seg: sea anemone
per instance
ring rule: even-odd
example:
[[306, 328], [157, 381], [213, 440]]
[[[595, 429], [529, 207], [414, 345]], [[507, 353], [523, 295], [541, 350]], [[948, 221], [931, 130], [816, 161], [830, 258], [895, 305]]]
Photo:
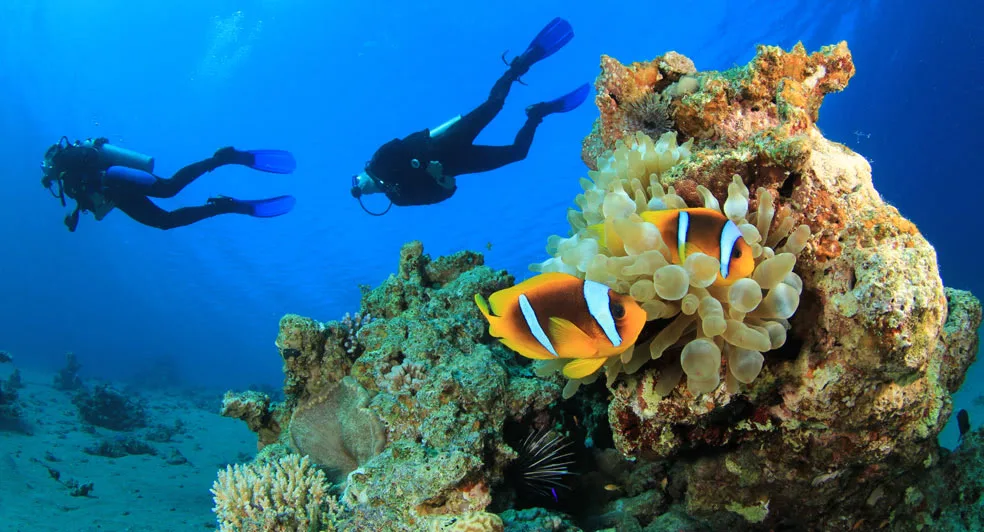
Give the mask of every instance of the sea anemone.
[[528, 492], [558, 501], [557, 489], [569, 490], [570, 488], [564, 481], [565, 477], [574, 474], [567, 468], [574, 464], [573, 453], [566, 451], [572, 443], [564, 437], [549, 430], [531, 430], [517, 450], [519, 456], [510, 467], [509, 474], [518, 490]]
[[[719, 211], [737, 225], [753, 253], [756, 265], [751, 275], [726, 286], [712, 285], [718, 259], [694, 252], [681, 264], [672, 264], [669, 248], [652, 226], [638, 215], [645, 211], [689, 208], [672, 186], [664, 187], [659, 177], [676, 163], [689, 157], [689, 143], [678, 147], [674, 131], [663, 135], [656, 143], [642, 132], [637, 132], [630, 146], [619, 140], [614, 151], [598, 161], [599, 170], [589, 173], [591, 180], [581, 180], [585, 192], [575, 200], [581, 211], [570, 210], [567, 216], [574, 234], [569, 238], [551, 237], [546, 250], [554, 257], [531, 267], [535, 272], [561, 271], [606, 284], [616, 292], [630, 294], [647, 312], [649, 321], [666, 320], [656, 335], [606, 362], [605, 369], [609, 386], [621, 372], [633, 373], [649, 360], [660, 358], [666, 351], [680, 349], [680, 365], [665, 370], [658, 386], [659, 396], [670, 393], [686, 373], [688, 389], [694, 394], [714, 392], [721, 382], [720, 367], [723, 358], [727, 363], [726, 383], [730, 393], [755, 380], [763, 366], [764, 353], [784, 345], [790, 318], [798, 307], [803, 281], [793, 271], [798, 253], [804, 248], [811, 235], [808, 225], [796, 227], [789, 207], [776, 210], [771, 192], [763, 188], [756, 190], [758, 209], [749, 214], [749, 191], [737, 175], [732, 178], [724, 205], [703, 186], [697, 186], [705, 207]], [[607, 249], [587, 226], [611, 221], [624, 246], [620, 249]], [[570, 398], [581, 384], [593, 382], [598, 374], [567, 382], [563, 395]], [[537, 374], [544, 375], [558, 369], [555, 360], [539, 364]]]
[[629, 130], [638, 130], [651, 137], [656, 138], [672, 130], [674, 125], [669, 106], [669, 98], [660, 93], [651, 92], [637, 99], [630, 101], [624, 105]]

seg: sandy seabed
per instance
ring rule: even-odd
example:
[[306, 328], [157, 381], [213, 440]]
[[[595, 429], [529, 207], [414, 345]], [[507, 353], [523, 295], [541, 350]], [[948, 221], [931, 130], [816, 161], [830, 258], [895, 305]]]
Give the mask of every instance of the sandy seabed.
[[[18, 390], [24, 418], [23, 431], [5, 425], [0, 432], [0, 531], [21, 532], [56, 531], [141, 531], [208, 530], [217, 528], [210, 489], [219, 469], [228, 464], [250, 460], [256, 451], [256, 438], [241, 421], [220, 417], [221, 392], [148, 391], [140, 394], [146, 405], [148, 428], [117, 432], [97, 427], [87, 431], [72, 400], [73, 392], [56, 390], [52, 385], [54, 374], [22, 370], [23, 388]], [[134, 455], [112, 458], [85, 453], [84, 449], [96, 446], [103, 440], [126, 436], [143, 440], [157, 451], [157, 455]], [[164, 442], [147, 441], [144, 436], [156, 425], [173, 427], [179, 419], [184, 429]], [[66, 484], [73, 480], [81, 484], [93, 483], [89, 496], [73, 496]], [[6, 379], [13, 370], [9, 364], [0, 368], [0, 379]], [[90, 387], [99, 382], [86, 380], [85, 384]], [[57, 481], [51, 471], [57, 471]]]

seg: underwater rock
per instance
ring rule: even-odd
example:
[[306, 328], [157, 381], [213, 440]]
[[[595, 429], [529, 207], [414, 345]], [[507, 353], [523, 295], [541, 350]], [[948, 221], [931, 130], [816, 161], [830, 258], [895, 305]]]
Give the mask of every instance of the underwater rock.
[[0, 350], [0, 364], [5, 363], [12, 363], [13, 361], [13, 357], [9, 352], [2, 350]]
[[[883, 201], [873, 187], [869, 162], [845, 146], [825, 139], [815, 124], [824, 95], [845, 89], [855, 70], [845, 42], [808, 55], [801, 44], [789, 51], [762, 45], [750, 64], [724, 72], [697, 72], [667, 65], [686, 64], [677, 57], [624, 66], [605, 55], [597, 85], [600, 116], [583, 147], [583, 160], [594, 170], [616, 164], [618, 175], [639, 175], [640, 155], [625, 150], [637, 138], [631, 102], [659, 93], [674, 124], [665, 151], [671, 167], [630, 180], [654, 180], [653, 197], [668, 189], [661, 201], [649, 200], [633, 182], [636, 200], [625, 205], [633, 211], [682, 205], [717, 207], [736, 190], [758, 191], [745, 197], [748, 212], [769, 213], [761, 227], [742, 228], [743, 234], [784, 235], [772, 244], [777, 254], [798, 238], [794, 272], [787, 282], [799, 294], [791, 316], [776, 320], [782, 331], [759, 327], [773, 338], [772, 349], [764, 349], [754, 378], [696, 389], [679, 384], [680, 344], [658, 359], [626, 364], [623, 373], [609, 371], [609, 417], [616, 448], [627, 457], [644, 460], [677, 460], [669, 490], [680, 489], [689, 514], [706, 519], [712, 529], [793, 526], [839, 529], [869, 511], [864, 502], [875, 485], [894, 476], [924, 469], [938, 460], [937, 436], [951, 413], [951, 399], [976, 355], [980, 303], [968, 293], [943, 288], [934, 250], [914, 225]], [[573, 247], [590, 237], [581, 229], [597, 221], [598, 211], [569, 213], [574, 237], [547, 244], [553, 258], [538, 267], [592, 272], [592, 257]], [[577, 205], [612, 208], [607, 197], [626, 192], [590, 188], [601, 182], [595, 173]], [[668, 309], [704, 317], [703, 310], [685, 303]], [[731, 311], [729, 317], [739, 322], [746, 314]], [[808, 229], [800, 235], [790, 229], [801, 224]], [[743, 218], [744, 205], [728, 217]], [[677, 136], [687, 141], [676, 148]]]
[[251, 431], [258, 435], [258, 450], [277, 441], [281, 434], [281, 427], [286, 424], [281, 421], [286, 415], [281, 405], [273, 405], [269, 396], [261, 392], [249, 391], [236, 393], [231, 391], [224, 394], [222, 407], [220, 412], [222, 416], [239, 419], [245, 422]]
[[112, 438], [105, 438], [99, 441], [97, 445], [84, 448], [83, 452], [90, 455], [99, 456], [110, 458], [117, 458], [132, 455], [157, 455], [158, 451], [154, 447], [139, 439], [129, 436], [119, 436]]
[[147, 414], [143, 402], [128, 397], [108, 385], [99, 385], [92, 390], [82, 389], [71, 399], [78, 409], [80, 417], [85, 423], [113, 430], [124, 431], [147, 426]]
[[984, 530], [984, 426], [965, 434], [960, 445], [952, 452], [944, 451], [939, 464], [915, 478], [895, 479], [877, 486], [870, 491], [866, 502], [870, 508], [891, 508], [892, 512], [889, 518], [885, 519], [882, 512], [871, 512], [860, 520], [859, 529], [879, 528], [892, 531], [927, 530], [953, 532], [972, 530]]

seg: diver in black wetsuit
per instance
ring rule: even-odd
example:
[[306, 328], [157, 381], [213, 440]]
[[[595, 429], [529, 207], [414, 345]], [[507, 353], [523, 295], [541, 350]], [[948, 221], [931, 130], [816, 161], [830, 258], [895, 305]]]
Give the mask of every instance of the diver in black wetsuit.
[[[507, 146], [484, 146], [472, 144], [476, 137], [500, 112], [511, 87], [535, 63], [550, 56], [572, 39], [573, 31], [568, 21], [556, 18], [543, 28], [523, 54], [513, 59], [508, 69], [495, 83], [486, 101], [464, 116], [459, 116], [433, 130], [426, 129], [413, 133], [402, 139], [394, 139], [378, 148], [362, 173], [352, 177], [351, 195], [360, 200], [364, 194], [384, 193], [394, 205], [405, 206], [434, 204], [450, 198], [457, 189], [455, 177], [464, 174], [485, 172], [522, 160], [527, 156], [537, 127], [546, 115], [573, 110], [584, 102], [591, 88], [587, 83], [570, 93], [552, 101], [534, 104], [525, 109], [528, 119], [515, 136], [514, 142]], [[388, 211], [389, 207], [381, 213], [368, 212], [378, 216]]]
[[271, 217], [285, 214], [293, 208], [295, 200], [291, 195], [259, 200], [240, 200], [224, 196], [209, 198], [205, 205], [167, 211], [157, 206], [149, 198], [171, 198], [200, 176], [224, 165], [237, 164], [268, 172], [285, 174], [293, 172], [296, 164], [290, 152], [278, 150], [262, 150], [242, 151], [229, 147], [218, 150], [212, 157], [187, 165], [168, 179], [153, 175], [154, 158], [112, 145], [104, 138], [70, 143], [65, 136], [49, 148], [44, 156], [42, 184], [66, 206], [65, 195], [77, 202], [74, 211], [65, 217], [65, 224], [71, 232], [75, 232], [81, 212], [90, 212], [100, 221], [114, 208], [118, 208], [134, 220], [145, 225], [165, 230], [188, 225], [221, 214], [237, 213], [258, 217]]

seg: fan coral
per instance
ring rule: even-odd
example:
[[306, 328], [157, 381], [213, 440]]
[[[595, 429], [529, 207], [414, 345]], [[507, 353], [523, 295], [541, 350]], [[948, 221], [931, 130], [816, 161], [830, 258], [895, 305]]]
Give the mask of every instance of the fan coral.
[[[649, 320], [671, 320], [648, 343], [647, 349], [639, 345], [605, 364], [609, 385], [621, 371], [633, 373], [648, 360], [660, 358], [670, 348], [681, 347], [681, 369], [667, 371], [659, 385], [663, 396], [675, 387], [684, 372], [688, 377], [688, 388], [694, 393], [709, 393], [719, 386], [722, 356], [728, 361], [726, 379], [729, 391], [737, 391], [740, 383], [751, 383], [762, 369], [763, 354], [784, 344], [788, 322], [798, 305], [802, 282], [792, 270], [811, 233], [805, 224], [795, 228], [789, 207], [781, 208], [777, 217], [771, 192], [761, 187], [757, 192], [758, 210], [749, 214], [749, 191], [738, 176], [734, 176], [723, 206], [705, 187], [697, 187], [706, 208], [724, 213], [740, 230], [753, 251], [755, 269], [751, 276], [722, 287], [714, 284], [719, 268], [718, 259], [699, 253], [690, 253], [682, 264], [673, 264], [670, 251], [656, 228], [638, 215], [648, 210], [689, 208], [672, 186], [664, 188], [658, 177], [687, 155], [687, 148], [675, 146], [675, 133], [668, 133], [655, 144], [645, 133], [637, 132], [631, 147], [618, 140], [616, 150], [605, 160], [599, 161], [600, 170], [589, 173], [593, 181], [583, 183], [586, 192], [576, 200], [582, 212], [571, 210], [567, 216], [576, 234], [568, 239], [553, 237], [547, 248], [555, 257], [531, 268], [540, 271], [563, 271], [606, 284], [616, 291], [629, 294], [647, 310]], [[618, 245], [600, 243], [595, 233], [584, 229], [595, 224], [611, 225], [619, 238]], [[593, 382], [595, 375], [569, 382], [563, 395], [572, 396], [581, 382]], [[541, 375], [554, 370], [558, 363], [550, 361], [539, 366]]]
[[228, 466], [224, 471], [220, 471], [212, 489], [215, 505], [213, 510], [217, 517], [220, 531], [231, 532], [321, 530], [333, 530], [332, 522], [339, 509], [337, 500], [327, 494], [328, 484], [324, 473], [314, 468], [307, 456], [290, 455], [269, 463]]

